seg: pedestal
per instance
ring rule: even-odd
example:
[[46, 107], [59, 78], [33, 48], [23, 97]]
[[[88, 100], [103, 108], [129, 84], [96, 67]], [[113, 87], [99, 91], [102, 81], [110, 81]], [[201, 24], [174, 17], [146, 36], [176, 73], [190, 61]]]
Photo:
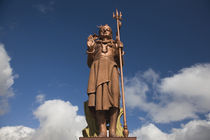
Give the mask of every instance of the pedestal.
[[80, 137], [79, 140], [136, 140], [136, 137], [126, 137], [128, 138], [122, 137], [112, 137], [114, 138], [108, 137], [90, 137], [88, 138], [84, 137]]

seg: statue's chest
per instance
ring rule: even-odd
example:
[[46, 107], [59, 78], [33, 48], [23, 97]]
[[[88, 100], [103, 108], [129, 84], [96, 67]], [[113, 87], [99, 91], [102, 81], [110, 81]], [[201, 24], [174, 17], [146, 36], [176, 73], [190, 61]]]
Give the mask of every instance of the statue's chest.
[[97, 51], [98, 53], [107, 54], [113, 53], [114, 49], [114, 45], [110, 43], [111, 44], [107, 44], [101, 43], [102, 44], [98, 44], [97, 47]]

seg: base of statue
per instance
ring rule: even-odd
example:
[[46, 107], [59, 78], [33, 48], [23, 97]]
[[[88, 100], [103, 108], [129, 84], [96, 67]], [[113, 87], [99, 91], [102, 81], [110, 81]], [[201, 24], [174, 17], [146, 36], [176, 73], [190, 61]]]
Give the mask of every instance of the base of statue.
[[80, 137], [79, 140], [136, 140], [136, 137], [126, 137], [128, 138], [122, 137]]

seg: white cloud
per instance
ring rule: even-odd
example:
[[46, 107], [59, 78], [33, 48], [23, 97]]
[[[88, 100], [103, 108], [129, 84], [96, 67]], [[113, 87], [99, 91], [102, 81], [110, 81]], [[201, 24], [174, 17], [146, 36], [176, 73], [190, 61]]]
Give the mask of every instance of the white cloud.
[[131, 136], [137, 136], [137, 139], [140, 140], [156, 140], [154, 139], [163, 140], [209, 140], [210, 136], [210, 121], [202, 120], [195, 120], [191, 121], [185, 125], [178, 129], [173, 129], [171, 133], [168, 134], [163, 132], [153, 124], [149, 124], [142, 127], [133, 131], [131, 134]]
[[23, 140], [33, 134], [35, 130], [28, 127], [20, 126], [6, 126], [8, 127], [4, 127], [0, 129], [0, 139], [3, 140]]
[[194, 120], [190, 122], [185, 125], [181, 126], [183, 127], [179, 129], [173, 129], [172, 132], [171, 136], [169, 136], [175, 140], [209, 140], [210, 136], [210, 121], [200, 120]]
[[65, 102], [61, 100], [51, 100], [47, 101], [38, 108], [34, 113], [35, 117], [39, 119], [40, 123], [40, 127], [35, 133], [32, 139], [33, 140], [38, 140], [36, 139], [43, 140], [59, 140], [57, 139], [67, 140], [71, 139], [73, 140], [79, 137], [82, 133], [81, 134], [82, 129], [86, 127], [86, 122], [84, 116], [81, 116], [77, 115], [78, 108], [77, 106], [73, 106], [70, 102]]
[[210, 110], [210, 64], [201, 64], [190, 67], [182, 69], [179, 73], [171, 77], [163, 78], [159, 87], [161, 93], [166, 93], [164, 94], [170, 95], [174, 98], [183, 102], [187, 101], [194, 109], [192, 109], [196, 112], [206, 112]]
[[85, 117], [77, 114], [78, 108], [77, 106], [73, 106], [70, 102], [66, 102], [61, 100], [48, 100], [38, 107], [34, 112], [35, 117], [39, 120], [40, 124], [39, 128], [35, 130], [30, 128], [21, 126], [15, 127], [6, 127], [0, 128], [0, 139], [3, 140], [60, 140], [58, 139], [67, 140], [74, 140], [78, 139], [79, 136], [82, 136], [82, 129], [86, 127], [87, 123], [86, 125]]
[[162, 80], [160, 87], [160, 91], [164, 93], [167, 93], [176, 94], [176, 96], [184, 96], [182, 95], [189, 96], [194, 96], [208, 98], [209, 100], [210, 96], [209, 97], [210, 89], [210, 64], [198, 64], [188, 68], [181, 69], [179, 73], [174, 75], [175, 76], [165, 78], [163, 79]]
[[143, 73], [142, 77], [148, 82], [150, 82], [152, 85], [154, 89], [155, 87], [156, 86], [159, 79], [159, 74], [158, 74], [150, 68], [151, 69], [149, 69]]
[[10, 65], [10, 61], [11, 59], [8, 55], [5, 49], [3, 44], [0, 44], [0, 115], [1, 115], [5, 114], [8, 110], [9, 105], [8, 104], [8, 98], [14, 95], [12, 88], [12, 86], [14, 82], [14, 76], [12, 74], [12, 69]]
[[141, 79], [140, 75], [136, 75], [136, 76], [130, 79], [126, 79], [125, 82], [125, 89], [126, 97], [126, 101], [129, 107], [133, 108], [137, 106], [143, 108], [144, 106], [144, 105], [146, 98], [146, 93], [149, 89], [147, 84], [141, 80]]
[[160, 79], [158, 74], [151, 69], [143, 73], [139, 73], [132, 78], [125, 80], [125, 86], [126, 100], [128, 107], [134, 108], [136, 107], [146, 112], [150, 115], [152, 120], [159, 123], [167, 123], [173, 121], [179, 121], [188, 118], [198, 118], [197, 113], [208, 113], [210, 110], [210, 64], [199, 64], [191, 67], [180, 70], [180, 72], [172, 76], [173, 77], [168, 77]]
[[36, 102], [42, 104], [45, 100], [45, 95], [44, 94], [40, 94], [36, 96]]
[[206, 118], [209, 122], [210, 120], [210, 114], [209, 112], [206, 116]]
[[138, 140], [157, 140], [155, 139], [160, 140], [167, 140], [167, 134], [164, 133], [158, 128], [153, 124], [149, 124], [145, 126], [144, 126], [141, 128], [133, 131], [130, 135], [136, 137], [137, 137]]

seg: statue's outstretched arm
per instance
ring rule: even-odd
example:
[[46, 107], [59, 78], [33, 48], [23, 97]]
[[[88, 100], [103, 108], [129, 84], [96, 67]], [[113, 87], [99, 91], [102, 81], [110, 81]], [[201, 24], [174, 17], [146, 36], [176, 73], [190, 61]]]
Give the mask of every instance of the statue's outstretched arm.
[[91, 34], [88, 38], [87, 43], [87, 48], [88, 46], [86, 53], [87, 51], [88, 56], [87, 63], [90, 68], [91, 66], [91, 65], [94, 59], [95, 45], [96, 47], [95, 39]]

